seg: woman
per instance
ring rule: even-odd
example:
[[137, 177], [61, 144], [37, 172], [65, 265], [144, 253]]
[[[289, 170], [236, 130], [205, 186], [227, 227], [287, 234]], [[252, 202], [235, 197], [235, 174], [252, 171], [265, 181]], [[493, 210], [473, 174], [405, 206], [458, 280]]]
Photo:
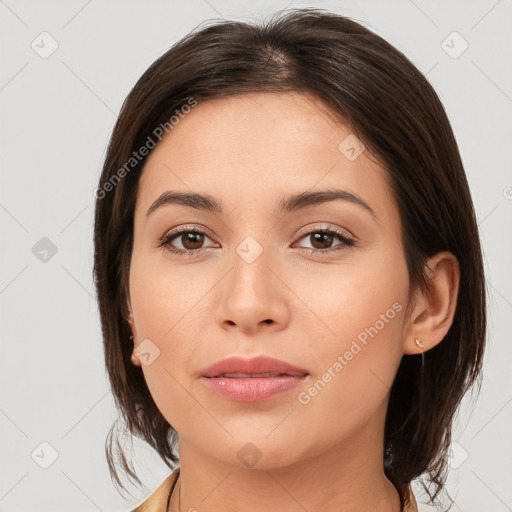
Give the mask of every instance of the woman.
[[[315, 8], [283, 12], [264, 26], [222, 21], [192, 32], [150, 66], [127, 97], [112, 135], [96, 195], [95, 242], [95, 275], [109, 378], [127, 430], [152, 446], [168, 466], [180, 465], [136, 511], [374, 510], [394, 512], [418, 510], [410, 481], [426, 474], [425, 488], [433, 501], [444, 487], [453, 418], [464, 394], [480, 380], [485, 338], [485, 286], [480, 243], [470, 192], [454, 136], [442, 104], [427, 80], [401, 52], [353, 20]], [[106, 450], [111, 472], [120, 486], [113, 450], [118, 450], [123, 470], [140, 483], [119, 442], [111, 434]]]

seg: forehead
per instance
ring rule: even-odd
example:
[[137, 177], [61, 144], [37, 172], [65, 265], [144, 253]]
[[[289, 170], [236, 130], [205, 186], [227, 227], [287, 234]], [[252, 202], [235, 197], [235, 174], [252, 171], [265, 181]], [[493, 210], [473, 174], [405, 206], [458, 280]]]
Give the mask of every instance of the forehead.
[[386, 172], [355, 136], [351, 128], [314, 96], [295, 93], [253, 93], [212, 100], [201, 103], [180, 116], [178, 121], [152, 152], [146, 161], [139, 188], [138, 207], [147, 209], [152, 201], [166, 189], [205, 193], [221, 198], [226, 210], [260, 208], [277, 200], [288, 194], [330, 187], [342, 188], [363, 197], [381, 215], [394, 206], [386, 180]]

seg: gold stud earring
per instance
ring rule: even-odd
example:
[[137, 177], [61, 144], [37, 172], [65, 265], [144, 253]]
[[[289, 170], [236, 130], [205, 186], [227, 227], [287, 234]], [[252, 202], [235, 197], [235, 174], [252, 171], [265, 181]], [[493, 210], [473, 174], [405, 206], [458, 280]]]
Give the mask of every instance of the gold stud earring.
[[131, 361], [135, 366], [139, 366], [139, 361], [138, 356], [137, 358], [138, 353], [133, 352], [131, 356]]
[[424, 365], [424, 358], [423, 343], [421, 339], [417, 338], [415, 339], [415, 343], [421, 350], [421, 373], [423, 377]]

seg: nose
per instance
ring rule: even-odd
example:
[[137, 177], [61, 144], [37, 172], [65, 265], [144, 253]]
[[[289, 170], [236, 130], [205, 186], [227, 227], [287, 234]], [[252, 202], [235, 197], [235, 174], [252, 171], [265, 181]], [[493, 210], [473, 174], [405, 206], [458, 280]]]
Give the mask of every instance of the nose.
[[278, 263], [271, 253], [270, 249], [265, 249], [254, 259], [245, 257], [243, 250], [239, 248], [239, 252], [233, 251], [230, 270], [218, 285], [215, 299], [217, 304], [216, 311], [216, 320], [224, 330], [236, 330], [248, 334], [254, 334], [260, 331], [267, 333], [279, 331], [285, 329], [290, 320], [290, 313], [289, 304], [291, 293], [283, 283], [283, 276], [279, 276], [280, 272]]

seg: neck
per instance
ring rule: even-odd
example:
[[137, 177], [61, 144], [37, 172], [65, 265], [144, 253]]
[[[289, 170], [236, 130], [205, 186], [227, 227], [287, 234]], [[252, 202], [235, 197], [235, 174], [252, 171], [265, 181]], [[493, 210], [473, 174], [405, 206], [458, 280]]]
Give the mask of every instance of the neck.
[[[386, 477], [383, 470], [383, 459], [382, 438], [375, 437], [371, 422], [349, 439], [342, 440], [337, 447], [329, 446], [322, 452], [285, 465], [268, 463], [265, 467], [248, 467], [229, 464], [197, 448], [192, 443], [179, 439], [180, 477], [170, 503], [170, 512], [179, 512], [205, 510], [212, 512], [236, 512], [242, 509], [247, 512], [266, 512], [270, 510], [279, 510], [283, 512], [300, 512], [318, 510], [325, 512], [359, 512], [363, 510], [376, 510], [380, 512], [400, 512], [400, 497], [394, 486]], [[177, 502], [180, 494], [181, 505]]]

